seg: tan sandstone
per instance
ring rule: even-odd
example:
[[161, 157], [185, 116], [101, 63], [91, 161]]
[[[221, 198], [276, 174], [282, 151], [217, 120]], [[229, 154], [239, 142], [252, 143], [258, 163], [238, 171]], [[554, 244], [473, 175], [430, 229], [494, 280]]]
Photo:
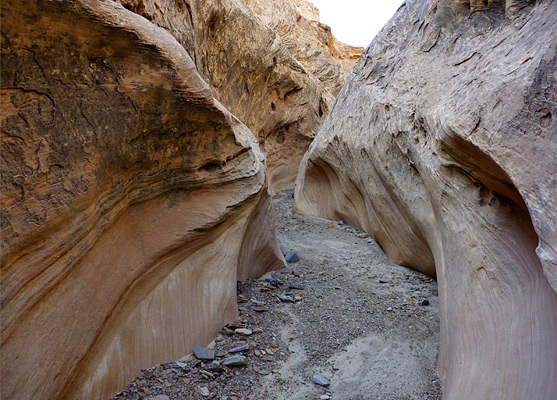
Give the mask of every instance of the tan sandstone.
[[221, 105], [197, 71], [194, 61], [172, 35], [113, 1], [31, 1], [6, 0], [2, 2], [1, 73], [1, 216], [2, 238], [1, 261], [1, 397], [8, 399], [99, 399], [109, 397], [126, 385], [141, 368], [181, 357], [190, 352], [194, 344], [207, 344], [224, 324], [236, 318], [236, 282], [284, 265], [274, 237], [274, 221], [267, 189], [265, 160], [251, 131]]
[[393, 261], [437, 276], [441, 311], [441, 337], [439, 367], [445, 399], [468, 399], [545, 400], [557, 398], [557, 236], [556, 191], [557, 121], [557, 3], [553, 1], [493, 1], [415, 0], [406, 2], [368, 48], [339, 95], [337, 102], [302, 162], [295, 195], [298, 212], [343, 220], [372, 234]]
[[189, 53], [201, 75], [211, 87], [216, 98], [254, 133], [266, 157], [269, 174], [269, 185], [272, 192], [293, 187], [300, 161], [332, 105], [334, 99], [363, 50], [342, 44], [332, 37], [330, 29], [317, 21], [318, 13], [312, 5], [302, 0], [191, 0], [177, 3], [173, 0], [118, 0], [127, 8], [170, 32]]

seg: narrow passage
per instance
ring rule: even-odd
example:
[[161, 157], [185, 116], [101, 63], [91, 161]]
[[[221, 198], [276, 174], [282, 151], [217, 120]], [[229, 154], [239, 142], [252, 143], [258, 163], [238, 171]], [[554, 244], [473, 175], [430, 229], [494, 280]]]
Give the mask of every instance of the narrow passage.
[[[437, 287], [435, 280], [416, 271], [389, 263], [379, 245], [365, 234], [343, 224], [322, 219], [292, 215], [293, 199], [284, 191], [273, 198], [280, 246], [284, 253], [294, 251], [301, 260], [258, 280], [250, 281], [238, 286], [239, 321], [224, 328], [211, 346], [219, 363], [202, 361], [191, 355], [180, 360], [143, 370], [124, 392], [113, 399], [150, 399], [285, 400], [319, 399], [350, 400], [436, 400], [441, 398], [439, 379], [435, 371], [438, 347], [438, 310]], [[239, 366], [219, 366], [232, 356], [236, 356]], [[230, 354], [233, 348], [248, 349]]]

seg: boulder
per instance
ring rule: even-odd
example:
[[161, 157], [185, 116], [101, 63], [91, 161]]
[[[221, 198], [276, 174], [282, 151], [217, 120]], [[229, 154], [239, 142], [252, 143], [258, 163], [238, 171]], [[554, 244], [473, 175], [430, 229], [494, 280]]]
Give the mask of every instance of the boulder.
[[266, 180], [265, 159], [251, 131], [217, 101], [187, 51], [171, 34], [113, 1], [25, 1], [7, 0], [2, 2], [1, 70], [2, 75], [0, 176], [2, 241], [1, 246], [1, 397], [13, 399], [106, 398], [121, 390], [142, 368], [184, 356], [198, 343], [208, 344], [223, 325], [237, 319], [236, 282], [282, 266], [284, 261], [276, 245], [274, 222]]
[[557, 57], [557, 2], [497, 1], [414, 0], [405, 2], [368, 48], [342, 90], [330, 114], [302, 162], [296, 185], [295, 207], [298, 212], [346, 222], [370, 234], [394, 262], [437, 276], [439, 288], [441, 332], [439, 367], [445, 399], [557, 399], [555, 380], [557, 373], [557, 220], [556, 207]]

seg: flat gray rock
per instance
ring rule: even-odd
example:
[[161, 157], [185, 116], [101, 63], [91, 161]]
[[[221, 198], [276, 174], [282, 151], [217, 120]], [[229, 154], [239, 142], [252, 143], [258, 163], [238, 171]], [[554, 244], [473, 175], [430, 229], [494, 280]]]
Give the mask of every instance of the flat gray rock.
[[202, 360], [208, 360], [210, 361], [215, 359], [215, 354], [214, 350], [202, 346], [196, 345], [195, 344], [193, 351], [194, 354], [197, 359]]
[[304, 289], [304, 285], [294, 284], [290, 284], [289, 287], [289, 289], [294, 290], [302, 290]]
[[224, 366], [244, 366], [248, 364], [247, 361], [247, 357], [246, 357], [242, 355], [233, 355], [235, 356], [228, 357], [221, 361]]
[[312, 377], [312, 381], [316, 384], [324, 387], [329, 386], [329, 380], [324, 377], [320, 375], [313, 375]]
[[279, 295], [277, 296], [282, 302], [295, 303], [295, 299], [291, 296], [285, 295]]
[[227, 351], [230, 353], [235, 353], [244, 351], [249, 350], [250, 346], [248, 343], [245, 343], [245, 344], [232, 348]]

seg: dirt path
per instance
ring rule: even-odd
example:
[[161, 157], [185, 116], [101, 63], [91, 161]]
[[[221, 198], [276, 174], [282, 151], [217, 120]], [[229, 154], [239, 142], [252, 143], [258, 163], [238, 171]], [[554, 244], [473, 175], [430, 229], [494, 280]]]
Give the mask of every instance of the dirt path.
[[[389, 263], [379, 246], [365, 235], [337, 222], [292, 215], [292, 199], [284, 192], [275, 197], [274, 204], [277, 220], [277, 233], [283, 252], [295, 251], [301, 260], [266, 277], [271, 280], [251, 281], [239, 286], [240, 321], [226, 329], [209, 347], [215, 348], [217, 360], [224, 361], [230, 348], [247, 343], [250, 349], [241, 353], [246, 357], [247, 366], [225, 368], [223, 372], [204, 373], [210, 367], [190, 356], [177, 363], [169, 363], [142, 371], [131, 385], [114, 399], [151, 399], [162, 393], [171, 399], [270, 400], [332, 399], [337, 400], [440, 399], [439, 381], [435, 371], [438, 343], [438, 307], [436, 282], [421, 273]], [[312, 383], [312, 375], [321, 375], [331, 382], [327, 388]], [[236, 327], [251, 329], [252, 335], [246, 336], [233, 332]], [[279, 296], [301, 296], [295, 303], [280, 301]], [[289, 289], [289, 285], [298, 285], [304, 289]]]

